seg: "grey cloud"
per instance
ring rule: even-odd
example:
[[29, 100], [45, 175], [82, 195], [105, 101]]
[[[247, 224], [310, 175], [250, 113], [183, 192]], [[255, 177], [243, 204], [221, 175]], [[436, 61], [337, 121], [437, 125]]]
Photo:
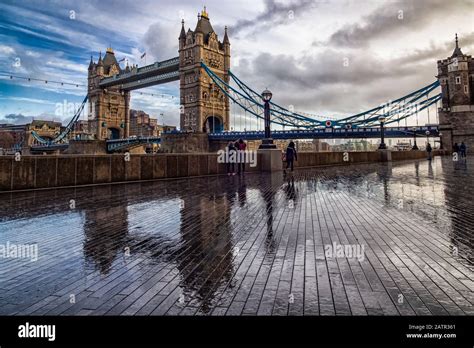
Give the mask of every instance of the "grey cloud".
[[[451, 55], [453, 51], [454, 47], [454, 39], [447, 41], [437, 45], [433, 43], [427, 48], [421, 49], [417, 49], [405, 56], [395, 60], [395, 63], [400, 64], [411, 64], [419, 62], [428, 60], [432, 62], [445, 58]], [[459, 34], [459, 44], [461, 49], [465, 49], [474, 45], [474, 32], [466, 34]]]
[[[305, 111], [310, 111], [316, 114], [334, 113], [339, 114], [353, 114], [388, 101], [399, 97], [434, 81], [436, 72], [436, 59], [401, 64], [400, 59], [385, 60], [376, 58], [369, 52], [362, 52], [343, 54], [330, 48], [320, 54], [298, 58], [288, 55], [274, 55], [267, 53], [262, 53], [252, 60], [243, 58], [233, 72], [257, 91], [268, 87], [274, 92], [275, 102], [282, 105], [294, 105], [296, 110]], [[348, 66], [344, 66], [344, 58], [347, 58]]]
[[155, 23], [149, 27], [147, 31], [144, 36], [144, 42], [147, 50], [155, 59], [160, 61], [178, 56], [178, 40], [180, 27], [178, 25], [173, 32], [173, 28], [166, 27], [159, 23]]
[[263, 53], [259, 55], [252, 61], [242, 59], [237, 70], [247, 77], [260, 76], [271, 77], [277, 85], [285, 87], [295, 87], [317, 89], [325, 85], [346, 83], [351, 84], [359, 84], [368, 83], [390, 76], [407, 76], [417, 71], [408, 66], [392, 66], [389, 62], [375, 57], [368, 53], [349, 53], [344, 55], [337, 51], [329, 49], [322, 53], [297, 59], [289, 55], [273, 55], [269, 53]]
[[[347, 25], [332, 34], [327, 43], [337, 46], [358, 47], [367, 45], [369, 41], [387, 34], [399, 31], [406, 31], [415, 30], [421, 28], [435, 19], [441, 14], [450, 15], [454, 12], [461, 13], [474, 10], [474, 2], [467, 0], [456, 1], [455, 7], [451, 1], [441, 0], [400, 0], [402, 1], [385, 2], [373, 12], [362, 19], [363, 24], [357, 23]], [[320, 45], [320, 42], [315, 41], [313, 45]], [[399, 19], [400, 13], [404, 18]]]
[[7, 114], [9, 115], [5, 115], [4, 118], [7, 124], [8, 123], [17, 125], [29, 123], [35, 118], [32, 116], [25, 116], [21, 114]]
[[[236, 36], [246, 29], [253, 29], [258, 28], [262, 29], [271, 26], [283, 24], [291, 21], [290, 14], [292, 10], [294, 15], [295, 16], [307, 9], [317, 6], [318, 1], [312, 0], [300, 0], [280, 2], [273, 0], [264, 0], [265, 7], [262, 13], [251, 19], [239, 19], [234, 25], [230, 26], [229, 31], [231, 35]], [[219, 32], [223, 32], [223, 28], [220, 26], [216, 26], [216, 30]]]

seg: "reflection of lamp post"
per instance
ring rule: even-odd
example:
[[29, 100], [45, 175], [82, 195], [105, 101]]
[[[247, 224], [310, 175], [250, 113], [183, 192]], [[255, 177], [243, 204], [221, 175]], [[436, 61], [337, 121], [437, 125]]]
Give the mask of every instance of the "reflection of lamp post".
[[[157, 134], [160, 135], [165, 132], [165, 124], [164, 117], [164, 113], [162, 113], [164, 112], [160, 113], [160, 115], [162, 118], [162, 125], [160, 133], [160, 134]], [[159, 127], [158, 128], [159, 130]]]
[[387, 149], [386, 145], [384, 142], [384, 123], [386, 119], [384, 116], [380, 116], [378, 119], [380, 123], [381, 131], [381, 142], [378, 149], [380, 150], [384, 150]]
[[272, 97], [272, 94], [268, 89], [262, 92], [262, 98], [264, 102], [264, 113], [265, 133], [265, 137], [262, 141], [262, 143], [259, 148], [262, 149], [276, 149], [276, 145], [272, 143], [274, 142], [273, 141], [271, 137], [270, 120], [270, 101]]
[[415, 127], [413, 127], [412, 130], [413, 130], [414, 140], [414, 144], [412, 148], [412, 150], [418, 150], [417, 144], [416, 141], [416, 132], [417, 128]]

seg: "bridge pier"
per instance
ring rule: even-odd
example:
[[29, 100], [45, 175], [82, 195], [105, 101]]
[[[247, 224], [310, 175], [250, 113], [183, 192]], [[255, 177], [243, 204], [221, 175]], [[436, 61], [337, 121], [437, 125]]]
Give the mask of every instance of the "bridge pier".
[[258, 157], [261, 161], [261, 170], [264, 172], [274, 172], [283, 170], [282, 158], [282, 154], [281, 150], [277, 149], [257, 149]]
[[377, 150], [380, 154], [381, 158], [381, 162], [391, 162], [392, 160], [392, 152], [391, 150], [383, 149], [379, 149], [381, 150]]
[[70, 154], [83, 154], [94, 155], [107, 154], [107, 146], [105, 140], [69, 140], [69, 146], [65, 153]]
[[189, 133], [163, 134], [161, 136], [161, 152], [168, 153], [205, 153], [209, 152], [209, 141], [207, 133], [193, 133]]

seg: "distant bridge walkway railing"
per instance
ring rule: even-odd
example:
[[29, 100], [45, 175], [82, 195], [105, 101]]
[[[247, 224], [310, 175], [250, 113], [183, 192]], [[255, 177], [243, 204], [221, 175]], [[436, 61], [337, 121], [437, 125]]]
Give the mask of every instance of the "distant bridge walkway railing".
[[[322, 128], [306, 130], [278, 130], [272, 131], [272, 139], [333, 139], [356, 138], [380, 138], [381, 134], [380, 127], [369, 127], [367, 128], [355, 128], [351, 129], [337, 128]], [[224, 131], [226, 132], [212, 133], [209, 134], [209, 140], [235, 140], [241, 138], [245, 140], [259, 140], [264, 138], [264, 131], [246, 131], [242, 132], [232, 131]], [[384, 132], [386, 138], [408, 138], [414, 136], [414, 127], [385, 127]], [[429, 130], [429, 137], [439, 137], [439, 131], [437, 126], [420, 126], [415, 128], [417, 136], [426, 136]]]

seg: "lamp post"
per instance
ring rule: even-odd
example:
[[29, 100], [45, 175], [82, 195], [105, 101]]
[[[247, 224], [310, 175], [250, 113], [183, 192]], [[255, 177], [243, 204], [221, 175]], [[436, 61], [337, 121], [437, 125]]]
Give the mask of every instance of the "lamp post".
[[427, 138], [427, 144], [429, 144], [429, 138], [430, 132], [428, 129], [425, 133]]
[[386, 119], [384, 116], [380, 116], [378, 119], [380, 123], [381, 131], [381, 142], [378, 149], [380, 150], [384, 150], [387, 149], [386, 145], [384, 142], [384, 123]]
[[262, 143], [259, 147], [259, 149], [276, 149], [276, 145], [274, 144], [273, 143], [273, 139], [271, 138], [270, 119], [270, 101], [272, 97], [272, 92], [267, 89], [262, 92], [262, 99], [264, 102], [264, 116], [265, 136], [263, 140], [262, 139]]
[[413, 127], [412, 130], [413, 130], [414, 140], [414, 144], [412, 148], [412, 150], [418, 150], [417, 144], [416, 141], [416, 132], [417, 128], [415, 127]]
[[439, 135], [440, 141], [439, 140], [440, 144], [440, 150], [443, 150], [443, 143], [442, 134], [440, 131]]

